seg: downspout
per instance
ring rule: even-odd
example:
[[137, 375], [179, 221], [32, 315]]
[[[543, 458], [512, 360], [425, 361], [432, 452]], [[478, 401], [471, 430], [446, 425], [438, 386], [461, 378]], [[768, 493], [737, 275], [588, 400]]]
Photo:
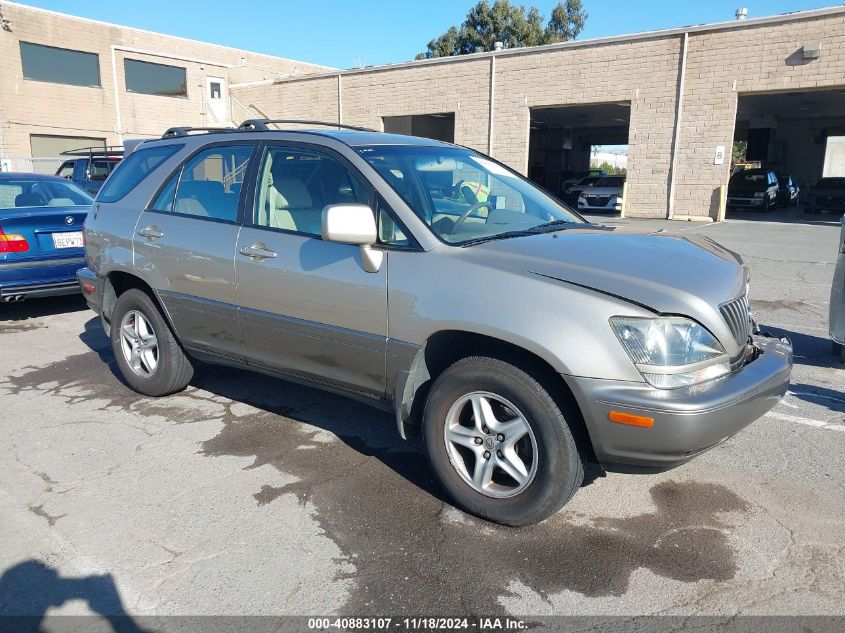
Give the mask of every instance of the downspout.
[[689, 33], [685, 32], [683, 35], [680, 74], [678, 88], [676, 115], [673, 137], [672, 153], [670, 173], [669, 192], [667, 215], [667, 219], [672, 219], [674, 216], [675, 194], [676, 186], [676, 175], [680, 137], [680, 129], [682, 121], [682, 115], [684, 95]]
[[343, 108], [342, 85], [342, 75], [338, 73], [337, 78], [337, 93], [338, 113], [337, 117], [339, 125], [343, 123]]
[[119, 142], [122, 146], [123, 140], [122, 124], [119, 97], [117, 73], [116, 60], [116, 45], [111, 45], [111, 57], [113, 84], [113, 88], [115, 111], [115, 131], [118, 136]]
[[489, 86], [488, 109], [488, 143], [487, 154], [492, 157], [493, 155], [494, 129], [494, 109], [495, 87], [496, 58], [495, 54], [490, 57], [490, 79]]

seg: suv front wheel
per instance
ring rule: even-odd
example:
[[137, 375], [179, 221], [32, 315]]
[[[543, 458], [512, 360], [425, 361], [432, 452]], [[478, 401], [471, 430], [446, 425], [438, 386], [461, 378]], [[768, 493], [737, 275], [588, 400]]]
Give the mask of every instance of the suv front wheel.
[[185, 389], [193, 375], [193, 367], [151, 297], [140, 289], [130, 289], [120, 296], [113, 310], [110, 335], [114, 355], [121, 373], [128, 384], [137, 392], [150, 396], [164, 396]]
[[470, 357], [458, 361], [441, 374], [435, 382], [428, 397], [423, 422], [423, 435], [430, 463], [441, 484], [460, 507], [484, 519], [515, 526], [536, 523], [549, 517], [566, 504], [581, 485], [584, 475], [584, 461], [564, 414], [540, 382], [518, 367], [501, 360], [485, 357]]

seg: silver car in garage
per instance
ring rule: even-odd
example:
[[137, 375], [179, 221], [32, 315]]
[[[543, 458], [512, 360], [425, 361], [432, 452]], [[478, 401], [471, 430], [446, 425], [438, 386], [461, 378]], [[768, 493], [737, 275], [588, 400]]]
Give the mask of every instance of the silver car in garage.
[[654, 471], [676, 466], [725, 440], [769, 410], [786, 391], [793, 362], [789, 341], [755, 335], [749, 309], [747, 269], [738, 256], [705, 237], [608, 228], [589, 223], [506, 166], [476, 151], [431, 140], [356, 129], [270, 130], [267, 120], [254, 120], [234, 129], [208, 131], [177, 128], [129, 153], [100, 191], [85, 227], [87, 266], [77, 277], [90, 306], [101, 316], [122, 375], [137, 392], [162, 398], [188, 386], [196, 359], [235, 366], [317, 386], [392, 412], [401, 437], [420, 436], [438, 481], [459, 507], [490, 520], [517, 526], [541, 521], [559, 510], [581, 486], [588, 461], [624, 471]]

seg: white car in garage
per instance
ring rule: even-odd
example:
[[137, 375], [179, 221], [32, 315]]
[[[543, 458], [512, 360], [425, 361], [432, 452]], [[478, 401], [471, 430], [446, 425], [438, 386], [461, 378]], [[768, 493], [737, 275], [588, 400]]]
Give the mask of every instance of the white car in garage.
[[625, 182], [625, 175], [615, 175], [602, 178], [582, 191], [578, 199], [578, 211], [604, 211], [621, 212], [623, 201], [623, 190]]

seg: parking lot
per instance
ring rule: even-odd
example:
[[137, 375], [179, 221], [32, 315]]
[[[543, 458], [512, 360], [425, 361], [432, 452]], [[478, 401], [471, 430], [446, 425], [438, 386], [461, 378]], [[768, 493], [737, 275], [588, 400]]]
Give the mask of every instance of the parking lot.
[[676, 614], [842, 614], [845, 597], [845, 456], [845, 368], [833, 358], [827, 336], [827, 310], [840, 227], [832, 216], [806, 216], [794, 210], [766, 216], [747, 216], [712, 225], [661, 221], [611, 222], [705, 234], [741, 254], [750, 265], [752, 306], [763, 328], [791, 338], [797, 359], [789, 394], [772, 412], [729, 441], [680, 468], [658, 475], [593, 474], [562, 513], [535, 527], [513, 529], [485, 523], [452, 508], [432, 479], [418, 443], [398, 440], [392, 418], [349, 400], [253, 374], [226, 369], [203, 369], [185, 393], [159, 400], [141, 397], [120, 383], [107, 340], [95, 315], [76, 297], [0, 306], [0, 535], [0, 613], [125, 613], [133, 616], [183, 614]]

